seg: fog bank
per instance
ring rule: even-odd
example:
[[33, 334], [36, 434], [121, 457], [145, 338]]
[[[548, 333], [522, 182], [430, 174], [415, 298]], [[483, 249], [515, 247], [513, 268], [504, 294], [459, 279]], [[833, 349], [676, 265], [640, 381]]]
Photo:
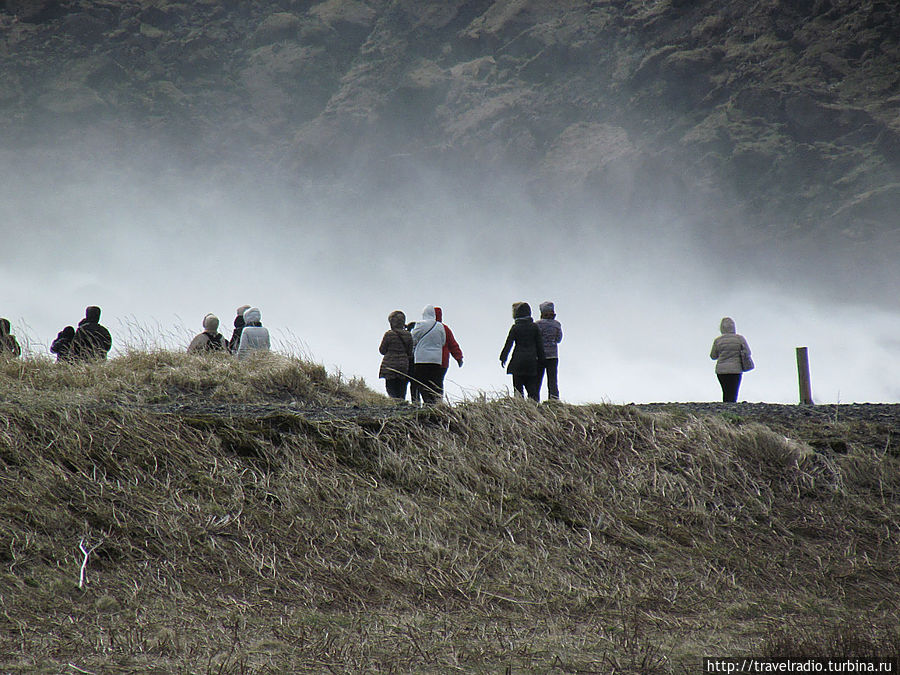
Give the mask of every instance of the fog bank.
[[630, 221], [604, 213], [603, 206], [561, 214], [534, 202], [527, 188], [502, 178], [474, 193], [459, 192], [450, 181], [423, 169], [408, 186], [377, 191], [339, 180], [299, 186], [273, 182], [254, 170], [228, 175], [181, 170], [155, 171], [98, 160], [89, 171], [48, 160], [5, 166], [10, 179], [0, 186], [0, 220], [4, 245], [0, 310], [31, 354], [44, 354], [57, 331], [79, 321], [87, 304], [99, 304], [118, 350], [131, 345], [183, 349], [207, 312], [216, 313], [228, 338], [237, 305], [257, 305], [280, 350], [298, 353], [381, 390], [378, 347], [391, 310], [402, 309], [412, 321], [426, 304], [440, 305], [464, 352], [466, 365], [449, 371], [446, 386], [451, 399], [506, 392], [511, 382], [497, 359], [511, 322], [511, 302], [527, 300], [536, 313], [540, 301], [554, 300], [565, 336], [560, 348], [560, 386], [563, 399], [572, 402], [717, 401], [721, 396], [708, 353], [722, 316], [732, 316], [750, 344], [758, 368], [744, 377], [741, 400], [793, 403], [798, 399], [794, 347], [809, 346], [815, 400], [821, 403], [900, 400], [900, 369], [892, 357], [900, 346], [900, 316], [859, 302], [825, 302], [821, 285], [815, 294], [784, 269], [779, 281], [719, 255], [710, 256], [701, 237], [674, 213], [661, 212]]

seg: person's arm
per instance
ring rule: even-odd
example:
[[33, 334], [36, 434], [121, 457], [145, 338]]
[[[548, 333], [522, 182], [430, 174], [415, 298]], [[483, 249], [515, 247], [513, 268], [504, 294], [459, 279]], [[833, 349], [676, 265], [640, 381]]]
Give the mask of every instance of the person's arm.
[[187, 349], [187, 353], [199, 352], [203, 351], [205, 347], [205, 344], [209, 339], [205, 332], [203, 332], [194, 337]]
[[379, 348], [379, 353], [386, 356], [390, 343], [391, 331], [387, 331], [384, 335]]
[[710, 358], [714, 360], [718, 359], [719, 355], [718, 344], [718, 338], [713, 343], [710, 354]]
[[541, 331], [539, 327], [535, 325], [534, 328], [534, 332], [536, 344], [536, 350], [539, 363], [543, 364], [546, 359], [543, 341], [543, 336]]
[[445, 326], [446, 338], [446, 344], [450, 354], [457, 362], [461, 368], [463, 361], [463, 354], [460, 347], [451, 330], [449, 327]]
[[558, 334], [556, 340], [557, 344], [561, 342], [563, 338], [563, 333], [562, 328], [560, 323], [558, 326]]
[[509, 332], [506, 341], [502, 350], [500, 356], [501, 365], [506, 366], [506, 361], [510, 351], [512, 348], [515, 341], [514, 334], [514, 327], [512, 327]]

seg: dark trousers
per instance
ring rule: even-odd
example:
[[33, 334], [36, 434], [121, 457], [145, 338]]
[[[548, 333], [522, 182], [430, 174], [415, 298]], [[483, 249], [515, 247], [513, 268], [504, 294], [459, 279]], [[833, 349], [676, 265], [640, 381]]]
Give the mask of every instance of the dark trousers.
[[544, 376], [546, 370], [548, 394], [548, 399], [559, 399], [558, 378], [558, 358], [550, 358], [545, 360], [544, 365], [539, 365], [539, 390]]
[[736, 402], [741, 381], [742, 375], [739, 373], [735, 374], [716, 374], [721, 386], [723, 397], [723, 402]]
[[517, 375], [513, 374], [513, 386], [518, 396], [524, 397], [526, 391], [529, 398], [539, 402], [541, 382], [539, 375]]
[[403, 378], [393, 378], [385, 380], [385, 384], [388, 395], [392, 398], [399, 399], [405, 399], [406, 395], [408, 379], [404, 376]]
[[417, 381], [417, 386], [418, 392], [425, 404], [429, 404], [437, 402], [441, 400], [443, 395], [441, 372], [442, 368], [441, 364], [423, 363], [417, 363], [415, 366], [414, 376]]

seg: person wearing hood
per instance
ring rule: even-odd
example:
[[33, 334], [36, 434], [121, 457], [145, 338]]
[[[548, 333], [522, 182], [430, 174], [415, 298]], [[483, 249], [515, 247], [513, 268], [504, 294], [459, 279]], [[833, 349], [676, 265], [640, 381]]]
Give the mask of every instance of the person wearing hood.
[[235, 354], [240, 346], [240, 340], [242, 331], [245, 325], [244, 316], [244, 312], [250, 308], [250, 305], [242, 305], [236, 309], [236, 316], [234, 320], [234, 329], [231, 338], [228, 343], [228, 348], [230, 353]]
[[15, 337], [11, 332], [11, 324], [9, 320], [5, 318], [0, 318], [0, 357], [4, 356], [9, 357], [19, 357], [21, 354], [21, 348]]
[[392, 398], [405, 400], [409, 373], [410, 362], [413, 356], [413, 345], [412, 336], [405, 326], [406, 318], [402, 311], [397, 310], [391, 313], [388, 317], [390, 328], [383, 336], [380, 346], [379, 351], [383, 356], [379, 372], [379, 378], [385, 379], [385, 384], [388, 395]]
[[75, 334], [75, 329], [71, 326], [66, 326], [63, 330], [59, 332], [56, 338], [52, 343], [50, 347], [51, 353], [57, 354], [57, 362], [64, 362], [72, 360], [71, 350], [73, 341]]
[[534, 322], [541, 331], [545, 356], [544, 364], [539, 368], [539, 389], [545, 372], [547, 377], [548, 398], [552, 400], [559, 400], [558, 377], [558, 345], [561, 341], [563, 336], [561, 325], [556, 319], [554, 303], [547, 301], [540, 304], [541, 319]]
[[188, 353], [227, 352], [228, 344], [222, 335], [218, 332], [219, 320], [214, 314], [210, 313], [204, 317], [202, 324], [205, 330], [194, 337], [187, 349]]
[[112, 339], [108, 330], [99, 323], [101, 309], [96, 306], [90, 306], [86, 308], [85, 317], [79, 323], [71, 344], [71, 357], [73, 361], [105, 360], [112, 345]]
[[545, 359], [542, 333], [533, 320], [528, 302], [513, 303], [513, 315], [514, 321], [500, 355], [501, 366], [505, 366], [511, 349], [513, 350], [507, 371], [513, 377], [513, 386], [517, 395], [524, 397], [526, 391], [529, 398], [539, 402], [540, 392], [539, 368]]
[[244, 326], [241, 331], [240, 340], [237, 352], [237, 357], [241, 359], [248, 358], [253, 352], [270, 350], [270, 338], [268, 330], [262, 326], [261, 319], [261, 313], [258, 308], [252, 307], [243, 312]]
[[414, 350], [414, 372], [413, 376], [416, 381], [419, 394], [426, 405], [440, 401], [443, 395], [443, 390], [440, 383], [443, 348], [446, 341], [445, 327], [437, 320], [434, 306], [429, 305], [423, 309], [422, 320], [418, 321], [411, 332]]
[[435, 305], [435, 316], [437, 321], [441, 322], [444, 327], [446, 340], [442, 350], [442, 357], [440, 379], [440, 386], [443, 391], [445, 377], [449, 367], [449, 361], [451, 354], [461, 369], [463, 362], [463, 354], [459, 345], [453, 334], [452, 330], [443, 322], [442, 308]]
[[710, 354], [711, 359], [716, 360], [715, 371], [722, 390], [723, 402], [736, 402], [743, 372], [750, 370], [754, 367], [749, 346], [745, 338], [736, 332], [734, 319], [725, 316], [720, 323], [720, 329], [721, 335], [714, 340]]

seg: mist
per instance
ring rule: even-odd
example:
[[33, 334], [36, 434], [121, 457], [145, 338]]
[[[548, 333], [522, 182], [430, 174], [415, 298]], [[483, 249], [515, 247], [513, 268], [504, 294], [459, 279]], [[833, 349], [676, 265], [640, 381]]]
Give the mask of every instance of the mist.
[[446, 383], [449, 400], [506, 394], [512, 382], [497, 358], [511, 323], [511, 303], [529, 301], [536, 315], [539, 302], [553, 300], [565, 334], [560, 350], [560, 390], [564, 401], [626, 403], [721, 400], [709, 351], [722, 316], [731, 316], [751, 346], [757, 369], [745, 375], [739, 400], [792, 403], [798, 400], [794, 347], [809, 346], [814, 400], [819, 403], [894, 402], [900, 399], [900, 368], [893, 357], [900, 347], [900, 316], [865, 302], [827, 302], [828, 289], [784, 272], [778, 279], [709, 250], [702, 236], [674, 209], [628, 217], [607, 212], [601, 202], [563, 212], [544, 206], [516, 176], [498, 176], [475, 190], [462, 190], [458, 179], [418, 166], [408, 181], [377, 188], [344, 176], [296, 185], [276, 178], [265, 167], [247, 166], [237, 170], [122, 161], [102, 154], [72, 162], [61, 155], [36, 158], [6, 157], [0, 199], [4, 261], [0, 274], [4, 294], [0, 310], [30, 355], [48, 355], [48, 344], [65, 325], [77, 325], [87, 305], [98, 304], [114, 338], [114, 354], [129, 348], [185, 348], [208, 311], [220, 317], [222, 333], [229, 338], [236, 306], [258, 305], [278, 351], [300, 355], [381, 391], [378, 348], [390, 312], [399, 308], [413, 321], [427, 304], [440, 305], [465, 354], [463, 369], [452, 363]]

